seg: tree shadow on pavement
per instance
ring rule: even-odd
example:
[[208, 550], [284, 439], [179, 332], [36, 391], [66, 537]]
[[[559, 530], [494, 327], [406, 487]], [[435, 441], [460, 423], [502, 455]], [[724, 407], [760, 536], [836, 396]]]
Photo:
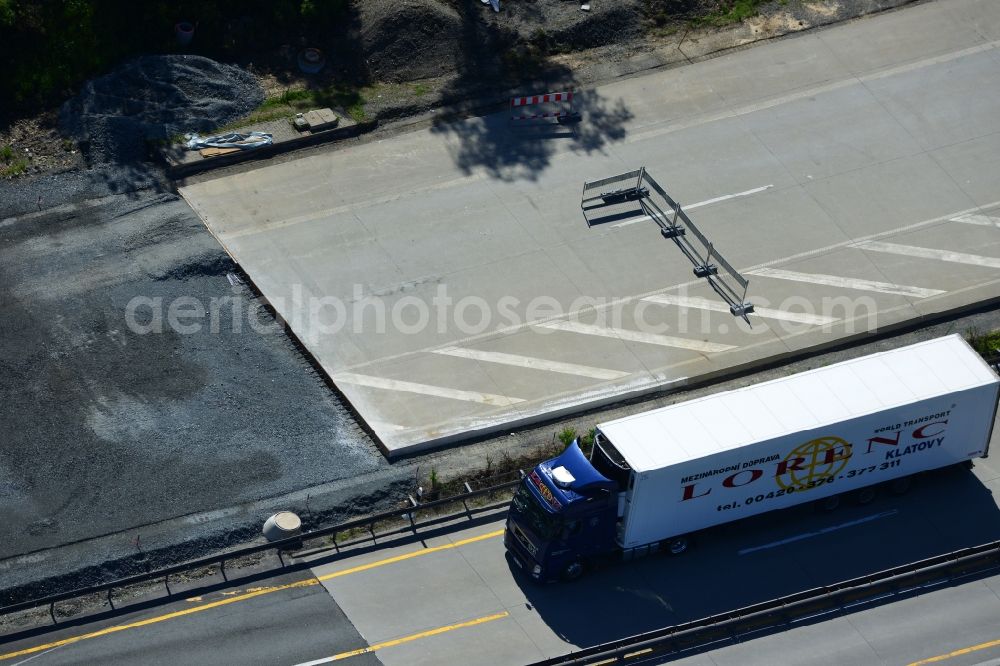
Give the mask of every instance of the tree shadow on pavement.
[[[476, 110], [477, 103], [457, 102], [445, 107], [445, 115], [432, 126], [431, 132], [446, 137], [456, 165], [466, 174], [481, 170], [493, 178], [508, 181], [523, 179], [534, 180], [549, 166], [556, 151], [562, 149], [585, 154], [604, 151], [607, 144], [623, 140], [626, 135], [625, 124], [634, 116], [621, 99], [611, 100], [594, 91], [574, 93], [574, 109], [580, 116], [580, 122], [572, 124], [526, 125], [526, 121], [509, 122], [508, 112], [455, 120]], [[572, 90], [577, 86], [572, 69], [547, 58], [539, 47], [504, 29], [486, 13], [481, 4], [468, 2], [459, 7], [462, 20], [462, 55], [457, 74], [442, 92], [442, 100], [479, 99], [479, 109], [488, 104], [495, 108], [506, 102], [505, 91], [512, 95], [531, 95]]]
[[621, 99], [612, 102], [595, 91], [575, 94], [575, 109], [582, 117], [578, 123], [562, 125], [558, 124], [520, 126], [509, 121], [506, 113], [436, 124], [431, 131], [435, 133], [452, 137], [449, 148], [457, 166], [467, 175], [481, 169], [494, 178], [507, 181], [522, 179], [534, 180], [549, 166], [556, 151], [562, 147], [576, 153], [602, 152], [607, 144], [623, 140], [626, 135], [625, 125], [633, 116]]

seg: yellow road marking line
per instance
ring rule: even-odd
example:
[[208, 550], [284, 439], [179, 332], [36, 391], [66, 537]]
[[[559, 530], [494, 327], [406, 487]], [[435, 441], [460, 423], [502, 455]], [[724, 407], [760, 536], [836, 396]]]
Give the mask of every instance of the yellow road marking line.
[[914, 662], [907, 666], [916, 666], [943, 661], [977, 651], [994, 647], [1000, 646], [1000, 639], [987, 642], [953, 651], [946, 654], [936, 656]]
[[634, 652], [625, 654], [623, 658], [625, 659], [629, 659], [646, 654], [650, 653], [654, 650], [651, 648], [647, 648]]
[[199, 606], [189, 608], [123, 625], [117, 625], [100, 630], [63, 639], [42, 645], [0, 655], [0, 661], [74, 643], [131, 629], [149, 625], [222, 606], [286, 589], [316, 585], [320, 582], [313, 578], [284, 585], [265, 588], [236, 597], [230, 597]]
[[318, 577], [319, 582], [368, 570], [440, 551], [446, 550], [496, 537], [502, 535], [504, 530], [498, 530], [489, 533], [465, 539], [452, 543], [425, 549], [408, 553], [363, 565], [322, 575]]
[[288, 589], [317, 585], [322, 581], [360, 572], [432, 553], [450, 549], [502, 535], [503, 529], [443, 545], [412, 552], [363, 565], [331, 573], [318, 577], [278, 586], [258, 588], [237, 596], [230, 596], [220, 600], [123, 625], [117, 625], [96, 631], [0, 655], [0, 661], [35, 653], [62, 646], [127, 630], [154, 624], [233, 603]]
[[370, 646], [337, 654], [332, 656], [299, 664], [296, 666], [314, 666], [373, 652], [385, 648], [395, 646], [416, 640], [433, 636], [458, 629], [474, 626], [510, 616], [507, 610], [499, 613], [456, 624], [444, 626], [375, 644]]

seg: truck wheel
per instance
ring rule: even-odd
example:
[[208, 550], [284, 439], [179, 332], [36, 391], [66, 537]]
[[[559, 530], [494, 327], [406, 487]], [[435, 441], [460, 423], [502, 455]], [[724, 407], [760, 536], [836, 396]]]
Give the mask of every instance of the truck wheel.
[[876, 488], [872, 486], [862, 488], [856, 491], [854, 499], [858, 505], [866, 505], [872, 502], [876, 496]]
[[568, 582], [576, 580], [582, 577], [586, 570], [586, 566], [583, 560], [579, 559], [575, 559], [564, 565], [560, 574], [561, 579]]
[[904, 494], [909, 491], [912, 485], [912, 477], [908, 476], [904, 477], [898, 478], [890, 482], [890, 489], [893, 494], [900, 495]]
[[819, 511], [826, 512], [831, 512], [839, 508], [841, 501], [841, 495], [834, 495], [816, 501], [816, 507]]
[[681, 535], [667, 540], [663, 542], [663, 546], [667, 553], [674, 556], [679, 555], [687, 551], [690, 547], [690, 538], [685, 535]]

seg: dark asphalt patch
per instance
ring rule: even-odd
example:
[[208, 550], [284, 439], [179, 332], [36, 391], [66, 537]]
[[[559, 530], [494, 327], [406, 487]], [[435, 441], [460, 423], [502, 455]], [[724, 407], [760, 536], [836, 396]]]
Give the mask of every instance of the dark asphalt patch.
[[[246, 312], [258, 306], [247, 286], [230, 284], [225, 275], [236, 268], [185, 203], [172, 195], [150, 193], [110, 198], [71, 210], [59, 209], [5, 222], [0, 228], [0, 504], [6, 509], [0, 559], [190, 514], [230, 507], [380, 470], [386, 465], [368, 438], [281, 331], [259, 333], [248, 325]], [[206, 319], [199, 333], [181, 334], [165, 326], [162, 332], [140, 335], [128, 328], [125, 311], [133, 298], [161, 299], [164, 311], [181, 296], [209, 305], [212, 299], [229, 299], [219, 307], [215, 331]], [[138, 308], [137, 322], [152, 311]]]

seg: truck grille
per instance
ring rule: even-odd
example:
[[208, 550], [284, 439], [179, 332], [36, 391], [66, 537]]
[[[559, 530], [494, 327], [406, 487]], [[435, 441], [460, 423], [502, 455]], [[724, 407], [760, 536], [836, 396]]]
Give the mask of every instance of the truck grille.
[[517, 541], [533, 556], [537, 555], [538, 549], [526, 536], [518, 525], [514, 524], [512, 530]]

